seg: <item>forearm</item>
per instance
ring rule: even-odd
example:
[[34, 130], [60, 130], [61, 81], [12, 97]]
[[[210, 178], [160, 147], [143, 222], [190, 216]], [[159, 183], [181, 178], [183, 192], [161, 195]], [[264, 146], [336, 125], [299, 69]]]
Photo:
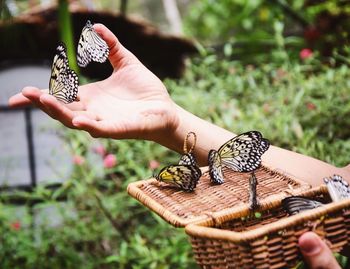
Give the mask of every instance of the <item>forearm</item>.
[[[195, 153], [200, 166], [206, 166], [208, 153], [210, 149], [217, 149], [227, 141], [235, 136], [236, 134], [201, 119], [176, 105], [177, 112], [179, 116], [179, 121], [178, 128], [170, 134], [164, 136], [157, 142], [182, 154], [183, 142], [186, 134], [191, 131], [195, 132], [197, 136], [197, 143], [195, 149]], [[270, 167], [283, 173], [292, 175], [299, 179], [310, 183], [315, 186], [323, 183], [323, 178], [335, 174], [342, 175], [345, 179], [350, 180], [350, 168], [339, 168], [321, 161], [298, 153], [272, 146], [271, 145], [269, 149], [262, 157], [263, 161]], [[264, 134], [267, 138], [269, 134]]]

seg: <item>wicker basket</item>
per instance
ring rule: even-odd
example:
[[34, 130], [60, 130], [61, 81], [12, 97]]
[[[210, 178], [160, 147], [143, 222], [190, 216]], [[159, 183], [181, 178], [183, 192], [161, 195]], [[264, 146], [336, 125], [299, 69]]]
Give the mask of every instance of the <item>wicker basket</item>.
[[[262, 215], [258, 218], [247, 210], [238, 212], [231, 209], [221, 213], [214, 219], [210, 219], [186, 226], [186, 233], [190, 236], [194, 254], [198, 264], [203, 268], [261, 268], [293, 268], [301, 259], [297, 244], [299, 236], [305, 232], [312, 230], [325, 239], [332, 250], [337, 253], [345, 246], [349, 244], [350, 236], [350, 199], [334, 203], [330, 203], [322, 207], [311, 210], [292, 216], [288, 216], [281, 207], [281, 199], [277, 199], [268, 204], [264, 204], [260, 211]], [[300, 195], [315, 198], [324, 202], [330, 202], [326, 186], [308, 190]]]
[[[175, 227], [184, 227], [188, 224], [213, 218], [223, 210], [232, 209], [239, 212], [245, 208], [247, 209], [249, 182], [250, 173], [240, 173], [224, 168], [225, 178], [225, 183], [221, 185], [211, 185], [207, 168], [203, 168], [203, 174], [194, 192], [188, 193], [179, 190], [163, 183], [159, 182], [154, 179], [145, 180], [129, 184], [128, 189], [128, 193], [144, 205], [149, 208]], [[292, 177], [283, 174], [264, 165], [258, 169], [255, 173], [258, 182], [257, 191], [260, 203], [262, 204], [294, 194], [310, 188], [308, 184]]]
[[[187, 193], [152, 179], [131, 183], [128, 187], [128, 193], [175, 227], [185, 227], [186, 233], [190, 236], [195, 258], [201, 267], [213, 269], [222, 268], [289, 268], [295, 266], [301, 259], [297, 244], [299, 236], [303, 233], [310, 230], [314, 231], [327, 241], [333, 251], [337, 252], [350, 242], [350, 200], [335, 203], [331, 203], [325, 186], [311, 189], [309, 185], [288, 175], [283, 174], [264, 165], [255, 172], [258, 182], [257, 191], [260, 204], [259, 212], [260, 216], [251, 212], [248, 207], [248, 196], [249, 174], [234, 172], [225, 168], [225, 183], [221, 185], [212, 185], [206, 168], [202, 168], [204, 173], [193, 193]], [[300, 195], [316, 198], [328, 204], [320, 208], [300, 213], [294, 216], [288, 216], [281, 207], [281, 199], [292, 195]]]

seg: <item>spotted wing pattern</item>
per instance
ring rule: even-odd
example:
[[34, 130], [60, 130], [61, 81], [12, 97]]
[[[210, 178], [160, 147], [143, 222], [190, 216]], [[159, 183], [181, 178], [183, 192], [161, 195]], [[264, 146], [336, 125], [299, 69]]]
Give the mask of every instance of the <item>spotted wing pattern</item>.
[[200, 169], [196, 166], [190, 165], [171, 165], [163, 168], [155, 178], [159, 181], [167, 183], [175, 186], [187, 192], [190, 192], [194, 190], [202, 174]]
[[220, 156], [222, 164], [223, 165], [232, 169], [239, 172], [250, 172], [256, 170], [261, 164], [261, 157], [264, 152], [266, 152], [270, 145], [269, 141], [262, 137], [261, 133], [257, 131], [251, 131], [244, 133], [237, 136], [227, 142], [219, 148], [218, 152]]
[[285, 198], [282, 201], [282, 206], [286, 211], [289, 215], [294, 215], [303, 211], [309, 210], [323, 206], [324, 204], [315, 200], [314, 200], [299, 196], [293, 196]]
[[70, 103], [76, 100], [78, 92], [78, 77], [74, 71], [69, 68], [69, 66], [66, 49], [65, 45], [62, 43], [57, 46], [51, 70], [51, 74], [49, 84], [49, 93], [54, 96], [60, 101], [66, 103]]
[[88, 20], [85, 26], [82, 31], [78, 44], [77, 53], [77, 62], [80, 67], [85, 67], [92, 61], [98, 62], [102, 63], [106, 61], [109, 55], [109, 49], [107, 44], [99, 35], [94, 29], [92, 23]]
[[181, 165], [191, 165], [196, 166], [197, 164], [196, 158], [195, 157], [193, 153], [185, 153], [187, 154], [183, 154], [180, 159], [178, 164]]
[[324, 178], [324, 183], [325, 181], [330, 196], [333, 202], [336, 202], [345, 199], [350, 198], [350, 188], [349, 183], [345, 181], [342, 177], [338, 175], [334, 175], [334, 176], [328, 178]]

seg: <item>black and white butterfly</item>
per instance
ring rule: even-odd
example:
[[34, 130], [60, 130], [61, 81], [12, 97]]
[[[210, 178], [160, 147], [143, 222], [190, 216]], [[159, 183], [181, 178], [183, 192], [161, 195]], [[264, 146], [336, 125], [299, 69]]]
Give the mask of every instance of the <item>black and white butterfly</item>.
[[67, 56], [66, 48], [64, 43], [60, 43], [56, 49], [56, 53], [54, 57], [52, 66], [51, 71], [51, 75], [49, 83], [49, 94], [53, 95], [60, 101], [66, 103], [70, 103], [76, 100], [78, 92], [78, 76], [74, 71], [70, 69]]
[[[324, 178], [324, 182], [326, 183], [327, 189], [332, 202], [337, 202], [346, 199], [350, 198], [350, 187], [347, 181], [345, 181], [340, 175], [335, 175], [328, 178]], [[299, 196], [292, 196], [286, 198], [282, 200], [282, 205], [285, 210], [291, 215], [293, 215], [303, 211], [313, 209], [319, 207], [324, 206], [324, 204], [318, 201], [311, 199]]]
[[293, 215], [299, 213], [303, 211], [309, 210], [323, 206], [324, 204], [318, 201], [300, 196], [293, 196], [285, 198], [282, 201], [282, 206], [287, 213], [291, 215]]
[[345, 199], [350, 198], [350, 187], [348, 182], [344, 180], [341, 176], [337, 175], [333, 175], [333, 176], [328, 178], [324, 178], [324, 181], [327, 187], [330, 196], [333, 202], [336, 202]]
[[190, 152], [190, 153], [183, 154], [180, 159], [178, 164], [181, 165], [195, 165], [193, 166], [197, 165], [197, 162], [195, 157], [194, 154]]
[[106, 61], [109, 55], [109, 49], [107, 44], [94, 29], [92, 23], [88, 20], [82, 31], [78, 44], [77, 53], [77, 62], [80, 67], [85, 67], [92, 61], [98, 62], [102, 63]]
[[264, 152], [266, 152], [270, 145], [269, 141], [267, 139], [263, 138], [261, 133], [257, 131], [250, 131], [239, 135], [231, 139], [221, 146], [218, 151], [214, 150], [210, 150], [208, 157], [209, 172], [212, 183], [221, 184], [224, 182], [222, 167], [225, 166], [237, 172], [251, 172], [257, 169], [261, 164], [261, 157]]

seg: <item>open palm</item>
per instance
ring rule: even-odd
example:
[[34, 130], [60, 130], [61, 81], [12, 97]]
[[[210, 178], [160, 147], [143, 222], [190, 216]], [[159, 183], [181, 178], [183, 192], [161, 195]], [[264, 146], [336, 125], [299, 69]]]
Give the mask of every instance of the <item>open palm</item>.
[[112, 75], [107, 79], [79, 87], [78, 101], [66, 105], [59, 102], [52, 96], [34, 87], [25, 87], [21, 93], [14, 96], [8, 101], [11, 106], [20, 106], [32, 103], [44, 111], [53, 118], [58, 120], [68, 127], [85, 130], [95, 137], [126, 138], [134, 138], [153, 139], [156, 133], [163, 135], [177, 127], [178, 121], [175, 106], [162, 82], [151, 72], [131, 53], [120, 44], [114, 34], [101, 24], [94, 25], [95, 29], [109, 45], [110, 51], [109, 59], [114, 69]]

